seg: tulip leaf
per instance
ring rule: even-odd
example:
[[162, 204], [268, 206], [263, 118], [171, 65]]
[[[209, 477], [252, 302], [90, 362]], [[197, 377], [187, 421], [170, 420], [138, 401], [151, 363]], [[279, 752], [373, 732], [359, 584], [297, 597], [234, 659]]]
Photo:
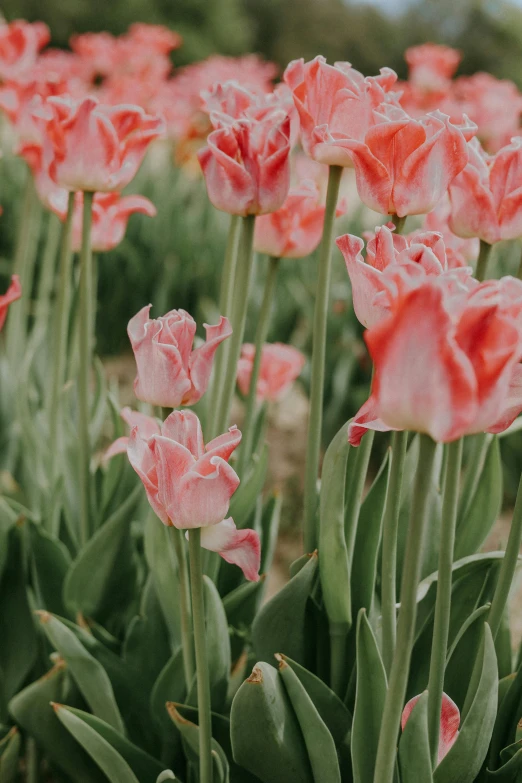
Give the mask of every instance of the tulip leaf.
[[16, 723], [44, 749], [46, 756], [77, 783], [99, 783], [99, 771], [90, 758], [64, 728], [56, 716], [51, 704], [62, 698], [67, 679], [65, 663], [61, 660], [50, 671], [18, 693], [10, 702], [9, 709]]
[[371, 611], [374, 597], [378, 558], [382, 529], [383, 515], [388, 485], [391, 462], [386, 454], [378, 474], [361, 506], [353, 556], [351, 577], [352, 595], [352, 607], [353, 615], [357, 616], [360, 609], [364, 607], [369, 615]]
[[238, 528], [245, 528], [249, 518], [255, 507], [256, 503], [262, 492], [265, 483], [268, 466], [268, 447], [265, 445], [260, 455], [254, 455], [251, 463], [253, 466], [232, 497], [230, 503], [229, 516], [233, 518]]
[[265, 579], [263, 575], [259, 582], [245, 582], [226, 595], [223, 599], [223, 603], [231, 633], [232, 659], [236, 660], [244, 648], [246, 639], [257, 611], [264, 588]]
[[[492, 772], [499, 766], [502, 749], [511, 744], [515, 738], [518, 723], [522, 714], [522, 663], [518, 669], [515, 677], [510, 678], [508, 687], [502, 700], [499, 705], [498, 713], [495, 724], [492, 736], [488, 767]], [[501, 685], [505, 682], [505, 678], [501, 681]]]
[[302, 665], [306, 665], [307, 653], [311, 652], [307, 638], [307, 606], [317, 572], [317, 554], [313, 553], [299, 572], [269, 601], [261, 609], [252, 626], [252, 639], [256, 655], [262, 660], [271, 662], [277, 651], [289, 656]]
[[156, 781], [156, 783], [165, 783], [165, 782], [170, 780], [177, 781], [179, 783], [179, 779], [177, 778], [171, 770], [164, 770], [158, 777]]
[[314, 783], [341, 783], [341, 777], [335, 743], [331, 734], [297, 675], [283, 658], [279, 655], [279, 671], [288, 696], [298, 720], [304, 739], [313, 774]]
[[205, 623], [206, 629], [206, 645], [208, 658], [212, 663], [210, 670], [210, 681], [212, 709], [219, 712], [224, 708], [228, 686], [231, 666], [231, 656], [227, 616], [216, 586], [208, 577], [204, 576]]
[[444, 689], [448, 696], [461, 708], [463, 707], [475, 660], [480, 651], [483, 637], [483, 625], [489, 610], [489, 604], [476, 610], [466, 621], [448, 653], [444, 684]]
[[493, 438], [489, 446], [480, 479], [477, 484], [477, 488], [466, 510], [457, 523], [454, 558], [456, 560], [477, 552], [481, 547], [491, 530], [500, 512], [503, 496], [503, 473], [499, 442], [497, 438]]
[[36, 595], [39, 599], [38, 608], [62, 615], [66, 615], [62, 594], [63, 585], [66, 575], [71, 564], [71, 558], [67, 549], [61, 541], [53, 537], [42, 528], [40, 524], [29, 523], [28, 528], [30, 543], [32, 580]]
[[133, 618], [127, 631], [123, 649], [123, 657], [127, 666], [134, 674], [136, 680], [147, 694], [149, 694], [157, 678], [170, 657], [170, 650], [168, 634], [164, 618], [154, 586], [152, 573], [148, 578], [142, 593], [142, 600], [139, 614]]
[[61, 620], [46, 612], [39, 612], [41, 624], [50, 642], [67, 663], [70, 672], [83, 696], [95, 715], [108, 723], [120, 733], [124, 733], [124, 725], [115, 698], [111, 682], [104, 668], [85, 648], [74, 633]]
[[324, 606], [330, 622], [348, 632], [352, 624], [351, 603], [350, 563], [345, 534], [345, 489], [347, 462], [350, 451], [347, 432], [348, 422], [339, 431], [330, 444], [325, 455], [323, 465], [320, 496], [319, 527], [319, 550], [320, 554], [319, 567]]
[[424, 691], [415, 705], [409, 717], [399, 743], [399, 762], [401, 783], [429, 783], [433, 780], [428, 731], [428, 692]]
[[7, 557], [0, 583], [0, 670], [3, 675], [3, 690], [6, 703], [16, 693], [23, 684], [35, 663], [38, 648], [36, 627], [30, 609], [28, 601], [22, 542], [22, 529], [17, 525], [10, 528], [7, 537]]
[[501, 756], [503, 764], [496, 771], [486, 770], [486, 781], [498, 781], [498, 783], [519, 783], [522, 773], [522, 741], [519, 740], [506, 748], [502, 751]]
[[169, 635], [172, 651], [176, 650], [181, 644], [181, 627], [179, 597], [179, 581], [177, 565], [169, 543], [169, 531], [151, 511], [145, 524], [145, 556], [152, 575], [156, 595], [159, 600]]
[[[183, 717], [177, 709], [177, 705], [171, 702], [167, 702], [167, 711], [169, 716], [181, 735], [188, 758], [194, 763], [197, 763], [199, 756], [199, 726]], [[223, 750], [217, 741], [213, 737], [212, 742], [212, 752], [214, 771], [213, 777], [216, 783], [229, 783], [230, 775], [228, 760]]]
[[94, 617], [102, 622], [110, 615], [121, 615], [127, 608], [135, 592], [136, 578], [136, 567], [134, 550], [130, 530], [130, 523], [142, 490], [138, 484], [127, 499], [105, 524], [100, 528], [81, 551], [69, 570], [64, 587], [64, 598], [67, 606], [73, 614], [80, 612], [88, 617]]
[[111, 783], [140, 783], [129, 765], [114, 747], [100, 734], [73, 711], [63, 705], [55, 704], [54, 707], [57, 717], [70, 733], [91, 757], [104, 773]]
[[271, 568], [277, 541], [283, 498], [281, 492], [275, 492], [268, 500], [264, 507], [261, 522], [262, 526], [261, 545], [261, 560], [260, 573], [267, 573]]
[[355, 783], [373, 783], [376, 754], [387, 687], [386, 675], [376, 640], [367, 618], [365, 609], [361, 609], [358, 616], [356, 645], [357, 651], [357, 674], [356, 693], [351, 742], [352, 759]]
[[21, 739], [20, 732], [14, 726], [0, 742], [0, 783], [14, 783], [18, 775], [19, 759], [21, 744]]
[[487, 753], [496, 717], [498, 693], [498, 671], [494, 643], [489, 625], [484, 623], [484, 637], [478, 660], [480, 664], [469, 685], [470, 705], [467, 712], [463, 711], [461, 727], [455, 743], [434, 771], [433, 783], [473, 783], [481, 768]]
[[150, 710], [153, 717], [160, 726], [171, 729], [170, 721], [169, 721], [165, 706], [167, 701], [180, 702], [184, 701], [186, 694], [186, 686], [183, 665], [182, 651], [180, 647], [166, 663], [153, 686], [150, 698]]
[[233, 700], [231, 712], [231, 736], [234, 761], [265, 783], [313, 783], [313, 777], [300, 727], [278, 672], [271, 666], [263, 661], [255, 666], [251, 675], [240, 687]]

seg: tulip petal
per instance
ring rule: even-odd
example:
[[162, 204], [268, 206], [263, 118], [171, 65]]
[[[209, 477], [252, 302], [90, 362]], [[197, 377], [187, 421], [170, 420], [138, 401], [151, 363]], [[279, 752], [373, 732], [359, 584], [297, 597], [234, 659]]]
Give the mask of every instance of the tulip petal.
[[359, 321], [367, 328], [378, 322], [388, 314], [388, 310], [373, 303], [376, 295], [390, 288], [382, 272], [364, 261], [361, 254], [364, 244], [362, 240], [355, 236], [347, 234], [336, 239], [337, 245], [343, 255], [348, 273], [351, 281], [353, 305], [355, 313]]
[[522, 365], [517, 364], [513, 369], [507, 397], [502, 415], [488, 431], [492, 433], [500, 433], [507, 429], [519, 414], [522, 410]]
[[126, 453], [128, 448], [129, 442], [129, 436], [122, 436], [114, 441], [106, 450], [103, 456], [103, 461], [104, 463], [108, 462], [111, 458], [119, 454]]
[[12, 275], [10, 286], [4, 295], [0, 295], [0, 330], [1, 330], [7, 317], [8, 309], [10, 304], [20, 298], [22, 294], [20, 279], [18, 275]]
[[[438, 762], [439, 764], [449, 751], [455, 742], [459, 734], [460, 718], [460, 713], [458, 707], [447, 694], [444, 693], [442, 699], [440, 722], [440, 728], [438, 754]], [[414, 708], [420, 698], [420, 694], [410, 700], [405, 706], [401, 718], [401, 727], [403, 731]]]
[[[197, 416], [191, 411], [174, 411], [167, 417], [162, 426], [161, 431], [162, 436], [177, 442], [183, 446], [197, 460], [203, 455], [205, 450], [201, 425]], [[192, 463], [188, 464], [192, 467]]]
[[195, 404], [199, 400], [206, 390], [208, 385], [212, 369], [212, 365], [215, 353], [219, 345], [232, 334], [232, 328], [229, 321], [226, 317], [221, 316], [218, 325], [210, 325], [204, 324], [206, 332], [206, 342], [192, 353], [189, 360], [189, 374], [191, 382], [191, 389], [184, 399], [182, 404], [189, 405]]
[[227, 562], [239, 566], [243, 572], [246, 579], [255, 582], [259, 581], [259, 574], [261, 549], [259, 536], [256, 531], [249, 529], [238, 530], [231, 517], [221, 522], [201, 530], [201, 546], [211, 551], [216, 552]]

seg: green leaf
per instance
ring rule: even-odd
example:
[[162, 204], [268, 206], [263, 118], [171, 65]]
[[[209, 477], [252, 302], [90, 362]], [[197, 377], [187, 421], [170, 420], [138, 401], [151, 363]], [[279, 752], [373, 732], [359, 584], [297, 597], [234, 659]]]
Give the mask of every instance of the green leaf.
[[386, 675], [374, 634], [367, 619], [365, 610], [361, 609], [358, 616], [357, 629], [357, 683], [351, 742], [352, 758], [355, 783], [373, 783], [376, 754], [387, 687]]
[[279, 671], [288, 696], [298, 720], [304, 739], [313, 774], [314, 783], [341, 783], [341, 777], [335, 744], [332, 735], [319, 714], [312, 700], [294, 671], [285, 661], [282, 656], [277, 656], [279, 661]]
[[246, 526], [249, 517], [255, 507], [258, 498], [261, 494], [265, 483], [268, 466], [268, 447], [265, 445], [260, 455], [253, 455], [251, 463], [253, 466], [248, 474], [232, 497], [230, 504], [229, 516], [233, 518], [238, 528], [242, 528]]
[[502, 749], [511, 744], [515, 738], [518, 723], [522, 714], [522, 663], [518, 669], [515, 677], [501, 679], [501, 687], [507, 681], [507, 687], [504, 697], [500, 702], [492, 737], [488, 767], [492, 772], [499, 766]]
[[212, 662], [210, 668], [210, 684], [212, 709], [217, 712], [221, 712], [225, 705], [231, 666], [231, 655], [227, 616], [219, 594], [215, 585], [208, 577], [204, 575], [204, 592], [207, 659]]
[[181, 626], [179, 596], [179, 581], [177, 564], [173, 558], [168, 538], [170, 532], [153, 513], [149, 513], [145, 526], [145, 554], [148, 566], [152, 575], [156, 595], [159, 600], [169, 635], [172, 651], [176, 650], [181, 644]]
[[466, 621], [449, 651], [444, 680], [444, 690], [461, 709], [463, 707], [472, 673], [475, 660], [480, 651], [483, 640], [483, 627], [490, 605], [488, 604], [476, 610]]
[[50, 704], [62, 697], [67, 684], [66, 668], [64, 662], [60, 661], [40, 679], [34, 682], [16, 695], [9, 704], [9, 710], [17, 724], [45, 751], [46, 756], [77, 783], [99, 783], [99, 770], [89, 757], [63, 727], [57, 718]]
[[6, 562], [0, 583], [0, 666], [4, 679], [4, 693], [6, 702], [20, 689], [34, 665], [38, 648], [36, 627], [29, 606], [27, 594], [27, 585], [21, 537], [22, 529], [18, 525], [10, 528], [7, 537], [7, 555]]
[[66, 706], [54, 703], [54, 709], [59, 720], [91, 757], [105, 774], [111, 783], [140, 783], [129, 765], [107, 740], [102, 737], [98, 732], [86, 723]]
[[502, 752], [503, 765], [494, 771], [486, 770], [486, 781], [497, 781], [500, 783], [519, 783], [522, 773], [522, 742], [520, 740], [505, 748]]
[[64, 598], [67, 606], [74, 615], [78, 612], [103, 622], [108, 616], [124, 612], [134, 595], [136, 584], [136, 567], [134, 549], [130, 532], [130, 523], [138, 500], [142, 492], [141, 485], [136, 487], [126, 501], [95, 534], [81, 551], [69, 570], [64, 587]]
[[0, 742], [0, 783], [14, 783], [18, 775], [19, 759], [21, 743], [20, 731], [14, 726]]
[[[196, 762], [199, 758], [199, 726], [184, 718], [178, 711], [175, 704], [171, 702], [167, 702], [167, 711], [172, 721], [179, 731], [183, 740], [186, 751], [188, 751], [189, 758]], [[217, 783], [229, 783], [229, 765], [225, 753], [217, 741], [213, 737], [212, 742], [212, 754], [214, 765], [214, 778]]]
[[169, 780], [179, 781], [171, 770], [164, 770], [158, 777], [156, 781], [156, 783], [164, 783]]
[[479, 659], [480, 663], [477, 676], [471, 680], [469, 687], [472, 699], [467, 714], [463, 715], [463, 719], [456, 742], [435, 770], [433, 778], [434, 783], [473, 783], [481, 768], [487, 753], [495, 721], [498, 693], [498, 671], [494, 644], [489, 625], [484, 624], [484, 639]]
[[345, 533], [345, 490], [347, 462], [350, 449], [347, 433], [348, 422], [339, 431], [328, 447], [324, 458], [321, 483], [319, 520], [319, 536], [318, 545], [320, 554], [319, 567], [324, 606], [330, 622], [343, 629], [346, 634], [352, 625], [350, 565]]
[[237, 763], [266, 783], [314, 783], [301, 730], [278, 673], [273, 667], [262, 661], [255, 666], [251, 675], [240, 687], [232, 703], [231, 716], [231, 733], [233, 756]]
[[62, 710], [65, 710], [82, 721], [108, 743], [125, 761], [139, 780], [151, 780], [162, 771], [164, 765], [132, 743], [104, 721], [89, 713], [66, 705], [58, 705], [59, 709], [58, 718]]
[[375, 590], [378, 557], [381, 538], [384, 507], [386, 498], [390, 468], [390, 461], [387, 454], [375, 479], [366, 497], [361, 506], [355, 544], [351, 576], [352, 598], [352, 611], [356, 617], [360, 609], [364, 607], [369, 615], [372, 608]]
[[311, 652], [307, 634], [307, 605], [317, 572], [317, 553], [308, 556], [307, 564], [261, 609], [252, 626], [252, 640], [257, 657], [270, 663], [277, 652], [281, 652], [306, 666], [307, 654]]
[[148, 696], [157, 678], [169, 659], [171, 654], [167, 630], [164, 618], [154, 586], [152, 573], [150, 573], [142, 594], [142, 601], [139, 614], [133, 618], [127, 631], [123, 649], [123, 659], [128, 667], [133, 673], [136, 682]]
[[283, 498], [282, 494], [276, 491], [268, 500], [263, 510], [262, 519], [261, 552], [261, 560], [260, 573], [268, 573], [272, 565], [275, 550], [277, 541]]
[[413, 708], [399, 742], [399, 762], [401, 783], [431, 783], [433, 779], [428, 730], [428, 692], [424, 691]]
[[79, 689], [95, 715], [108, 723], [120, 733], [124, 734], [124, 725], [115, 699], [111, 682], [103, 666], [89, 653], [71, 630], [63, 623], [52, 615], [46, 612], [38, 612], [42, 626], [50, 642], [67, 663], [69, 670]]
[[167, 662], [158, 677], [152, 689], [150, 700], [150, 710], [153, 717], [164, 730], [172, 728], [166, 711], [166, 703], [169, 701], [180, 703], [184, 701], [186, 694], [186, 686], [183, 665], [182, 651], [180, 647]]
[[32, 579], [38, 601], [38, 608], [62, 615], [66, 614], [62, 596], [63, 583], [71, 563], [71, 558], [67, 549], [62, 542], [46, 532], [40, 524], [28, 523], [28, 528], [30, 543]]
[[477, 552], [481, 547], [498, 517], [501, 507], [503, 495], [503, 473], [499, 442], [497, 438], [493, 438], [487, 452], [485, 463], [474, 495], [465, 514], [458, 519], [456, 534], [454, 560], [458, 559]]

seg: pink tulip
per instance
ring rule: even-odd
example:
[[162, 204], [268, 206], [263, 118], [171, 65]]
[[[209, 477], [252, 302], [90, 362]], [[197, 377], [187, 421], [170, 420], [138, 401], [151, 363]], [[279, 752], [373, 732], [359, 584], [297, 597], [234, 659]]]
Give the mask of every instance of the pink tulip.
[[[376, 228], [374, 236], [368, 241], [366, 260], [362, 257], [363, 241], [358, 237], [348, 234], [339, 237], [336, 242], [344, 257], [352, 288], [353, 305], [357, 318], [366, 327], [370, 327], [379, 322], [389, 314], [389, 293], [393, 299], [393, 293], [397, 287], [397, 274], [399, 267], [402, 274], [416, 277], [437, 276], [448, 271], [449, 267], [444, 242], [440, 232], [417, 232], [409, 236], [398, 235], [392, 232], [393, 224]], [[464, 280], [471, 274], [471, 268], [464, 268], [458, 275]]]
[[49, 151], [49, 174], [56, 183], [67, 190], [101, 192], [120, 191], [133, 179], [151, 142], [162, 135], [165, 125], [158, 116], [147, 115], [139, 106], [108, 106], [99, 104], [92, 98], [76, 101], [58, 97], [47, 99], [41, 110], [37, 113], [45, 136], [45, 145]]
[[2, 22], [0, 26], [0, 79], [4, 80], [19, 79], [28, 75], [36, 62], [39, 51], [48, 43], [50, 36], [48, 26], [41, 22], [29, 23], [23, 20], [16, 20], [10, 23]]
[[374, 112], [376, 124], [369, 128], [363, 141], [344, 139], [335, 142], [340, 156], [345, 156], [353, 160], [359, 197], [368, 207], [383, 214], [396, 214], [400, 217], [426, 213], [432, 210], [444, 195], [453, 179], [464, 169], [468, 160], [466, 138], [475, 131], [475, 126], [457, 127], [450, 122], [448, 117], [437, 111], [414, 120], [402, 110], [394, 106], [383, 104], [379, 110]]
[[[260, 370], [256, 393], [258, 401], [268, 400], [273, 401], [278, 401], [285, 395], [301, 372], [306, 361], [305, 356], [294, 347], [280, 343], [263, 345]], [[251, 344], [244, 344], [238, 364], [238, 385], [241, 392], [244, 396], [248, 395], [255, 354], [255, 346]]]
[[134, 385], [134, 389], [137, 399], [156, 405], [173, 408], [183, 405], [193, 405], [198, 401], [206, 390], [210, 377], [214, 354], [220, 343], [233, 333], [228, 318], [222, 317], [216, 326], [204, 325], [206, 330], [206, 342], [198, 348], [191, 350], [196, 331], [196, 324], [193, 318], [183, 310], [174, 310], [157, 319], [149, 319], [150, 304], [140, 310], [128, 323], [128, 333], [137, 364], [137, 375]]
[[[150, 200], [140, 195], [122, 196], [118, 193], [100, 193], [95, 195], [93, 202], [92, 213], [91, 245], [94, 252], [106, 252], [113, 249], [123, 240], [130, 215], [137, 213], [153, 217], [157, 214], [157, 210]], [[80, 252], [82, 237], [82, 220], [83, 198], [80, 192], [75, 199], [72, 234], [72, 249], [76, 252]]]
[[9, 305], [21, 297], [22, 292], [20, 282], [18, 275], [12, 275], [10, 285], [6, 293], [0, 296], [0, 329], [1, 331], [7, 317]]
[[142, 436], [139, 426], [133, 427], [129, 440], [128, 453], [130, 463], [143, 482], [150, 505], [164, 524], [182, 529], [201, 528], [201, 546], [218, 553], [228, 562], [239, 565], [248, 580], [257, 581], [260, 562], [260, 544], [258, 534], [252, 530], [237, 530], [232, 519], [226, 517], [231, 497], [239, 485], [239, 478], [227, 461], [241, 441], [241, 433], [234, 427], [205, 446], [199, 419], [192, 411], [174, 411], [161, 425], [161, 434], [154, 434], [147, 438]]
[[382, 69], [378, 77], [365, 77], [345, 62], [328, 65], [324, 57], [319, 56], [306, 64], [302, 59], [291, 62], [286, 69], [283, 79], [293, 92], [294, 101], [301, 120], [301, 142], [306, 153], [319, 162], [331, 165], [352, 166], [352, 161], [339, 142], [350, 140], [362, 141], [367, 131], [374, 123], [374, 110], [384, 102], [396, 102], [396, 98], [390, 91], [398, 78], [391, 69]]
[[450, 229], [449, 222], [451, 215], [451, 204], [448, 196], [445, 196], [438, 204], [435, 209], [426, 215], [423, 224], [423, 231], [434, 231], [441, 234], [444, 241], [448, 266], [451, 269], [467, 266], [470, 262], [478, 259], [479, 249], [479, 242], [478, 238], [461, 238]]
[[490, 74], [479, 72], [471, 76], [459, 77], [454, 83], [452, 99], [455, 107], [455, 115], [458, 121], [457, 111], [464, 113], [478, 126], [478, 137], [486, 150], [491, 153], [495, 153], [508, 144], [513, 136], [520, 135], [520, 121], [522, 113], [522, 96], [516, 85], [508, 80], [500, 80]]
[[349, 441], [356, 446], [367, 429], [386, 430], [393, 429], [417, 431], [429, 434], [435, 441], [450, 442], [465, 435], [487, 431], [500, 432], [507, 428], [522, 409], [522, 282], [510, 277], [478, 284], [469, 277], [466, 285], [456, 280], [454, 273], [417, 280], [405, 277], [390, 304], [390, 315], [371, 327], [364, 336], [374, 363], [375, 372], [371, 396], [355, 417], [349, 429]]
[[[457, 706], [444, 692], [442, 700], [440, 720], [440, 728], [438, 754], [438, 765], [450, 750], [456, 741], [459, 734], [460, 718], [460, 712]], [[412, 698], [405, 706], [402, 714], [401, 725], [403, 731], [414, 708], [421, 696], [419, 695]]]
[[522, 137], [515, 137], [510, 144], [491, 157], [484, 152], [476, 139], [469, 143], [469, 161], [466, 167], [452, 182], [449, 189], [451, 208], [449, 224], [452, 231], [462, 237], [477, 237], [490, 244], [503, 240], [522, 238], [522, 188], [520, 184], [522, 173]]
[[416, 87], [427, 92], [444, 93], [451, 85], [451, 80], [462, 58], [462, 53], [450, 47], [431, 43], [411, 47], [406, 50], [405, 58], [409, 68], [409, 81]]
[[[281, 208], [274, 212], [259, 217], [256, 222], [254, 240], [254, 247], [257, 252], [276, 257], [297, 258], [308, 256], [316, 249], [320, 242], [322, 234], [325, 208], [320, 199], [319, 189], [313, 181], [303, 181], [299, 186], [290, 189], [287, 197]], [[344, 208], [338, 207], [337, 212], [338, 216], [344, 213]]]
[[207, 140], [207, 146], [197, 154], [205, 177], [209, 199], [215, 207], [223, 211], [244, 216], [251, 214], [257, 215], [275, 211], [281, 207], [288, 193], [290, 178], [289, 144], [290, 120], [284, 111], [276, 112], [261, 120], [240, 119], [229, 126], [219, 128], [211, 133]]

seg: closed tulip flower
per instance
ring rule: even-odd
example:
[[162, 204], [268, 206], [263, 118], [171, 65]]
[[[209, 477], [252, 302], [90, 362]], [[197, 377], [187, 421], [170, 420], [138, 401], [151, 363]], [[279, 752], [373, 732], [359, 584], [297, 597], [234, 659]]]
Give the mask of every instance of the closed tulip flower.
[[173, 408], [183, 405], [192, 405], [198, 401], [206, 390], [210, 376], [215, 352], [222, 341], [231, 335], [232, 331], [228, 318], [222, 317], [216, 326], [205, 325], [207, 339], [205, 343], [193, 351], [192, 347], [196, 331], [196, 324], [193, 318], [183, 310], [174, 310], [157, 319], [149, 319], [150, 305], [141, 309], [128, 323], [128, 333], [137, 364], [137, 375], [134, 385], [134, 389], [137, 399], [156, 405]]
[[18, 275], [13, 275], [11, 278], [11, 282], [9, 287], [5, 294], [0, 295], [0, 331], [4, 325], [8, 313], [9, 305], [21, 297], [22, 292], [20, 282]]
[[[359, 321], [366, 327], [371, 327], [387, 316], [389, 303], [386, 294], [395, 290], [397, 268], [409, 275], [431, 275], [436, 276], [448, 271], [449, 267], [444, 242], [441, 234], [433, 231], [417, 232], [409, 236], [396, 235], [392, 224], [376, 228], [375, 234], [367, 243], [366, 261], [361, 255], [364, 245], [361, 238], [348, 234], [339, 237], [336, 242], [343, 255], [351, 283], [354, 310]], [[464, 280], [471, 272], [471, 268], [465, 268], [459, 273]]]
[[293, 92], [294, 102], [301, 120], [301, 142], [306, 153], [318, 162], [331, 165], [352, 166], [352, 161], [338, 142], [353, 139], [361, 141], [375, 121], [373, 111], [385, 101], [396, 102], [396, 97], [390, 92], [398, 76], [391, 70], [386, 68], [376, 77], [365, 77], [344, 61], [330, 66], [321, 55], [311, 61], [306, 63], [302, 59], [291, 62], [286, 69], [283, 79]]
[[[294, 347], [280, 343], [264, 344], [262, 351], [260, 372], [256, 391], [258, 400], [278, 401], [285, 395], [302, 371], [306, 360], [304, 355]], [[255, 346], [251, 344], [245, 344], [242, 348], [241, 356], [238, 365], [238, 385], [242, 394], [246, 396], [249, 390], [255, 354]]]
[[142, 480], [151, 506], [163, 524], [181, 529], [201, 528], [201, 545], [211, 551], [217, 552], [228, 562], [238, 565], [250, 581], [257, 581], [260, 562], [260, 544], [258, 534], [252, 530], [237, 530], [232, 519], [226, 517], [231, 497], [239, 485], [239, 478], [227, 461], [241, 441], [241, 433], [235, 426], [205, 446], [199, 418], [191, 411], [174, 411], [162, 425], [160, 434], [143, 437], [138, 426], [133, 427], [129, 440], [127, 453], [132, 466]]
[[0, 22], [0, 79], [5, 80], [18, 79], [29, 75], [36, 62], [39, 51], [51, 40], [48, 26], [41, 22], [29, 23], [23, 20], [16, 20], [10, 23]]
[[375, 372], [371, 395], [349, 427], [349, 441], [356, 446], [367, 429], [386, 430], [410, 430], [428, 434], [436, 441], [449, 442], [468, 434], [484, 432], [500, 432], [507, 428], [522, 409], [522, 282], [510, 277], [479, 284], [469, 277], [466, 285], [460, 281], [457, 285], [453, 273], [418, 281], [404, 278], [402, 290], [398, 290], [390, 305], [390, 315], [371, 327], [364, 336], [374, 363]]
[[338, 140], [337, 145], [344, 154], [353, 159], [359, 196], [368, 207], [382, 214], [395, 214], [401, 217], [430, 212], [447, 191], [449, 185], [468, 163], [468, 153], [466, 139], [474, 132], [475, 126], [458, 127], [452, 124], [447, 116], [437, 111], [416, 119], [412, 118], [401, 109], [388, 105], [384, 105], [374, 114], [378, 120], [367, 132], [364, 141], [350, 140]]
[[38, 113], [45, 140], [46, 153], [45, 160], [49, 159], [49, 174], [58, 185], [71, 191], [109, 192], [122, 190], [134, 177], [143, 159], [149, 144], [163, 134], [164, 124], [162, 118], [147, 114], [139, 106], [106, 106], [89, 97], [79, 101], [59, 97], [48, 99]]
[[[276, 211], [258, 218], [255, 229], [254, 242], [254, 247], [257, 252], [266, 254], [274, 257], [299, 258], [309, 255], [317, 248], [321, 239], [323, 227], [325, 208], [320, 199], [319, 189], [313, 181], [303, 181], [298, 187], [291, 188], [287, 197], [281, 208]], [[344, 213], [344, 208], [338, 207], [337, 212], [338, 216]]]
[[216, 129], [208, 136], [207, 145], [197, 154], [204, 174], [209, 198], [215, 207], [226, 212], [243, 216], [264, 214], [279, 209], [287, 196], [290, 182], [290, 118], [282, 111], [278, 111], [261, 120], [241, 119], [227, 126]]
[[[123, 420], [128, 426], [130, 430], [137, 428], [140, 438], [148, 440], [153, 435], [157, 435], [161, 434], [161, 429], [159, 420], [154, 417], [145, 414], [138, 411], [133, 411], [130, 407], [126, 406], [121, 410], [120, 415]], [[106, 451], [104, 455], [104, 462], [121, 453], [127, 453], [129, 442], [129, 436], [121, 436], [112, 443]]]
[[[440, 725], [438, 755], [437, 759], [439, 764], [453, 746], [457, 739], [459, 734], [460, 718], [460, 712], [457, 706], [449, 696], [443, 693], [440, 718]], [[420, 699], [420, 695], [412, 698], [405, 706], [402, 714], [401, 723], [401, 727], [403, 732], [415, 706]]]
[[503, 148], [495, 156], [488, 156], [482, 149], [478, 141], [474, 139], [469, 145], [469, 163], [450, 185], [451, 212], [449, 222], [452, 231], [462, 237], [478, 237], [489, 244], [504, 240], [516, 239], [522, 237], [522, 189], [520, 185], [522, 174], [522, 137], [515, 137], [509, 145]]

